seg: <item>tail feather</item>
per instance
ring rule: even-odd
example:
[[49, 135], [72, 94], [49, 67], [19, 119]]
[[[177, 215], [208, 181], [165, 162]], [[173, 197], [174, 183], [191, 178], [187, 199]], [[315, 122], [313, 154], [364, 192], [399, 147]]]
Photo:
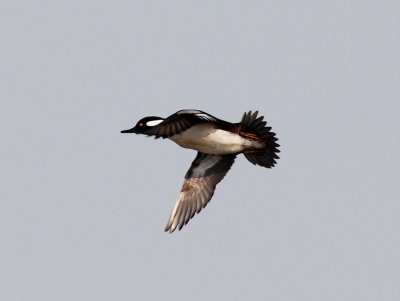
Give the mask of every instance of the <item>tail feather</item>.
[[280, 152], [278, 149], [279, 145], [276, 142], [277, 140], [275, 132], [271, 132], [271, 127], [266, 126], [267, 122], [262, 120], [265, 118], [263, 116], [257, 117], [258, 111], [253, 112], [249, 111], [243, 115], [240, 125], [243, 132], [248, 133], [254, 134], [258, 137], [265, 143], [266, 147], [262, 149], [258, 149], [250, 150], [244, 152], [245, 157], [253, 164], [258, 165], [269, 168], [273, 167], [276, 163], [276, 159], [280, 157], [276, 154]]

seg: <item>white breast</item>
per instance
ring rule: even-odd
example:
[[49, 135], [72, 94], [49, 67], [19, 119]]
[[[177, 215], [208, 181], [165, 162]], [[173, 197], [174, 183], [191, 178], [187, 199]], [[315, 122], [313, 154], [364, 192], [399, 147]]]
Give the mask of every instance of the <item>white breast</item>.
[[196, 150], [204, 153], [213, 154], [223, 154], [238, 153], [248, 148], [261, 148], [265, 146], [264, 144], [257, 141], [246, 139], [238, 135], [225, 130], [217, 129], [209, 124], [199, 124], [179, 134], [169, 138], [170, 139], [182, 147]]

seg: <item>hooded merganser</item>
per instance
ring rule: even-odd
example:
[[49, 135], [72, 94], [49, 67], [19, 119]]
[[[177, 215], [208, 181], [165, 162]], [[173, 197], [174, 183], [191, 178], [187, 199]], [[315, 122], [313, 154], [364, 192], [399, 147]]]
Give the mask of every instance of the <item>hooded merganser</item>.
[[132, 129], [121, 131], [121, 133], [133, 133], [170, 139], [182, 147], [197, 150], [197, 155], [186, 174], [181, 192], [176, 202], [164, 231], [172, 233], [177, 227], [180, 231], [195, 214], [200, 212], [208, 203], [212, 197], [216, 186], [224, 177], [231, 167], [237, 155], [241, 153], [253, 164], [269, 168], [273, 167], [276, 163], [275, 159], [279, 159], [275, 133], [271, 132], [271, 127], [266, 127], [267, 122], [263, 120], [263, 116], [257, 117], [259, 111], [244, 113], [240, 123], [231, 123], [217, 118], [200, 110], [181, 110], [166, 118], [152, 116], [141, 119]]

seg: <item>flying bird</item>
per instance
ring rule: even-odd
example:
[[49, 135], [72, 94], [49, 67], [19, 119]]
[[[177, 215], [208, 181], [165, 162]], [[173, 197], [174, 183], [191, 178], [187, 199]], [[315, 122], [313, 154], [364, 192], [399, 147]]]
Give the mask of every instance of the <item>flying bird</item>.
[[207, 205], [214, 193], [216, 186], [224, 177], [231, 167], [237, 155], [241, 153], [253, 164], [268, 168], [272, 168], [276, 164], [278, 149], [276, 134], [271, 131], [271, 127], [267, 127], [263, 116], [257, 117], [258, 111], [245, 113], [239, 123], [233, 123], [222, 120], [200, 110], [189, 109], [179, 111], [166, 118], [151, 116], [143, 118], [131, 129], [121, 131], [121, 133], [130, 133], [141, 134], [158, 138], [168, 138], [182, 147], [197, 150], [197, 155], [186, 174], [181, 191], [172, 210], [166, 226], [165, 231], [171, 233], [177, 229], [181, 230], [195, 214], [200, 212]]

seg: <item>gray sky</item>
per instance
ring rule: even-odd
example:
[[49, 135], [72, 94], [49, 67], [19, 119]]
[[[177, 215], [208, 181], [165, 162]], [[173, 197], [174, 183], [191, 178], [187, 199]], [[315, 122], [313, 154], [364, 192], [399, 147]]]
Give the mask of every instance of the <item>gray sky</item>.
[[[0, 23], [1, 168], [0, 211], [0, 300], [14, 301], [147, 300], [325, 300], [400, 300], [400, 184], [400, 84], [400, 5], [398, 1], [23, 1], [2, 1]], [[238, 122], [245, 111], [259, 109], [280, 138], [281, 158], [276, 167], [270, 170], [254, 166], [241, 157], [218, 187], [211, 203], [180, 232], [165, 234], [163, 229], [195, 152], [180, 148], [172, 142], [119, 133], [144, 116], [153, 115], [165, 117], [183, 108], [201, 109], [224, 120]]]

